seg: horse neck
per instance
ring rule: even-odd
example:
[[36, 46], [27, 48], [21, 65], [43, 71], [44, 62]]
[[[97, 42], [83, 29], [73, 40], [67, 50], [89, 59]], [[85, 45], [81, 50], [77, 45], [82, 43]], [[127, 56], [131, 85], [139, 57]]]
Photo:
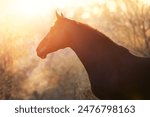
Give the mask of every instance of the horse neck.
[[100, 61], [103, 61], [110, 62], [109, 60], [112, 59], [111, 61], [116, 58], [118, 59], [120, 56], [121, 58], [120, 54], [124, 53], [125, 50], [121, 47], [116, 44], [104, 35], [95, 30], [86, 30], [86, 28], [84, 28], [80, 27], [76, 28], [73, 34], [72, 38], [72, 42], [71, 47], [75, 52], [87, 70], [92, 68], [95, 66], [93, 66], [94, 64], [93, 63], [97, 64], [101, 64]]

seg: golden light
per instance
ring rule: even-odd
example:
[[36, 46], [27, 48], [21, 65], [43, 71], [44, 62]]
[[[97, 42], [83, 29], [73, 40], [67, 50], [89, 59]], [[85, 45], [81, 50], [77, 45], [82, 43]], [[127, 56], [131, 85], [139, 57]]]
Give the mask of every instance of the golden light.
[[8, 10], [9, 11], [13, 12], [13, 14], [14, 14], [25, 17], [34, 17], [38, 15], [43, 15], [52, 9], [53, 5], [50, 5], [50, 1], [46, 0], [16, 0], [11, 3], [9, 3]]
[[[37, 33], [41, 33], [42, 31], [41, 37], [42, 38], [45, 34], [50, 25], [54, 18], [55, 18], [53, 14], [57, 11], [64, 12], [66, 17], [69, 17], [67, 16], [73, 17], [77, 11], [80, 12], [81, 15], [76, 18], [76, 20], [81, 19], [85, 19], [88, 21], [91, 17], [91, 13], [88, 11], [92, 10], [92, 12], [95, 15], [99, 14], [99, 10], [100, 10], [97, 6], [92, 9], [89, 7], [90, 5], [98, 2], [99, 4], [104, 2], [104, 0], [92, 0], [94, 1], [88, 0], [0, 0], [0, 26], [1, 24], [0, 30], [1, 36], [4, 36], [0, 39], [0, 43], [4, 43], [11, 45], [16, 48], [17, 52], [13, 51], [14, 54], [19, 53], [18, 49], [17, 51], [17, 47], [24, 46], [26, 42], [28, 47], [30, 43], [38, 43], [39, 40], [34, 40], [33, 36]], [[85, 12], [79, 10], [79, 8], [81, 8], [86, 11], [83, 11]], [[25, 56], [24, 60], [23, 58], [20, 59], [27, 61]], [[19, 59], [18, 61], [17, 59], [17, 63], [20, 63]], [[29, 35], [31, 36], [29, 38], [28, 34]]]
[[47, 9], [48, 11], [48, 4], [47, 4], [44, 2], [40, 1], [36, 0], [38, 1], [32, 0], [27, 0], [25, 1], [21, 0], [17, 0], [14, 4], [13, 6], [16, 12], [21, 15], [30, 16], [34, 16], [42, 13], [42, 14], [46, 12]]
[[90, 17], [90, 13], [86, 12], [82, 14], [82, 18], [84, 19], [88, 19]]
[[[75, 10], [80, 7], [84, 7], [82, 8], [88, 7], [88, 5], [96, 2], [99, 3], [104, 3], [104, 0], [92, 0], [94, 1], [88, 0], [6, 0], [8, 1], [3, 0], [1, 2], [0, 0], [0, 4], [4, 3], [6, 4], [5, 8], [6, 6], [6, 12], [12, 14], [18, 15], [24, 17], [32, 18], [36, 16], [42, 15], [46, 15], [50, 14], [53, 10], [66, 10], [68, 7], [71, 12], [73, 11], [71, 10]], [[96, 9], [95, 12], [97, 12]]]
[[116, 5], [114, 1], [110, 1], [109, 3], [108, 1], [108, 6], [110, 11], [113, 12], [117, 11], [116, 10]]
[[[74, 20], [83, 22], [92, 26], [98, 29], [99, 24], [103, 22], [99, 19], [101, 15], [105, 16], [105, 12], [102, 5], [103, 3], [107, 2], [107, 5], [112, 14], [118, 12], [116, 8], [115, 0], [0, 0], [0, 44], [1, 48], [0, 53], [8, 54], [7, 51], [11, 54], [13, 61], [13, 68], [12, 68], [14, 72], [21, 68], [21, 71], [29, 66], [30, 68], [24, 73], [28, 76], [26, 81], [23, 86], [30, 92], [36, 89], [42, 89], [47, 88], [49, 76], [51, 71], [45, 66], [45, 61], [39, 60], [36, 54], [36, 48], [39, 42], [45, 35], [48, 31], [55, 17], [55, 12], [58, 11], [64, 13], [65, 16]], [[150, 5], [150, 0], [141, 0], [141, 4], [142, 3]], [[124, 4], [120, 4], [123, 11], [128, 10]], [[54, 78], [55, 82], [60, 78], [54, 74]], [[52, 82], [51, 80], [51, 86], [56, 83]], [[150, 31], [145, 34], [150, 34]], [[104, 20], [106, 19], [100, 18]]]
[[[77, 16], [76, 20], [80, 19], [82, 17], [86, 19], [87, 20], [89, 19], [91, 14], [87, 12], [91, 9], [88, 9], [90, 5], [96, 2], [100, 2], [104, 0], [48, 0], [0, 0], [0, 26], [1, 24], [0, 31], [0, 44], [5, 46], [1, 47], [2, 51], [7, 55], [9, 54], [5, 51], [8, 50], [12, 57], [13, 61], [12, 67], [11, 68], [14, 74], [25, 69], [28, 67], [30, 68], [24, 73], [27, 75], [26, 81], [24, 83], [23, 88], [31, 93], [36, 89], [42, 90], [46, 87], [47, 87], [49, 71], [46, 66], [45, 68], [45, 62], [40, 60], [37, 56], [35, 51], [38, 43], [43, 37], [47, 32], [49, 29], [50, 25], [55, 17], [54, 14], [56, 11], [63, 12], [66, 17], [72, 17]], [[98, 9], [96, 8], [95, 7], [93, 13], [98, 14]], [[79, 8], [85, 9], [89, 10], [85, 12], [80, 11]], [[82, 14], [79, 16], [75, 14], [78, 10]], [[57, 76], [53, 76], [55, 77], [55, 82], [57, 82]], [[52, 82], [51, 85], [52, 86], [57, 83]], [[27, 90], [30, 89], [32, 90]]]

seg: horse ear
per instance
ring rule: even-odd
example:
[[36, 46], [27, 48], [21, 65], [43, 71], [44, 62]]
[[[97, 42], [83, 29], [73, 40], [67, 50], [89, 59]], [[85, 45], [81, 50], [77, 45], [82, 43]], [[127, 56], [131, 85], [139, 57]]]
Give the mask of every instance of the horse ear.
[[61, 17], [64, 18], [63, 12], [62, 14], [61, 12]]
[[56, 15], [57, 19], [60, 19], [61, 17], [56, 10]]

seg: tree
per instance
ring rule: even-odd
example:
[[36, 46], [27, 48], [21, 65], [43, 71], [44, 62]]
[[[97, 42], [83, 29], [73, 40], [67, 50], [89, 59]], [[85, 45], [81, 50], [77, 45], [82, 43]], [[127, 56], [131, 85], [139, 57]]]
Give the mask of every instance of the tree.
[[[111, 0], [111, 3], [107, 0], [105, 4], [103, 6], [104, 12], [102, 15], [104, 26], [104, 31], [108, 33], [113, 39], [117, 39], [118, 42], [124, 45], [134, 51], [136, 51], [141, 54], [146, 55], [144, 56], [150, 55], [150, 11], [150, 4], [147, 4], [148, 1], [136, 0]], [[113, 6], [113, 10], [112, 8]]]

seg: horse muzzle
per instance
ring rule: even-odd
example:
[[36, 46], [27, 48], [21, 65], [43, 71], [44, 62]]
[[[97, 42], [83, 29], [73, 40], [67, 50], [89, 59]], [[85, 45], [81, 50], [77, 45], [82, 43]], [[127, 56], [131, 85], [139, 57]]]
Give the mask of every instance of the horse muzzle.
[[46, 52], [41, 51], [44, 49], [37, 49], [36, 51], [38, 56], [43, 59], [45, 59], [47, 55]]

